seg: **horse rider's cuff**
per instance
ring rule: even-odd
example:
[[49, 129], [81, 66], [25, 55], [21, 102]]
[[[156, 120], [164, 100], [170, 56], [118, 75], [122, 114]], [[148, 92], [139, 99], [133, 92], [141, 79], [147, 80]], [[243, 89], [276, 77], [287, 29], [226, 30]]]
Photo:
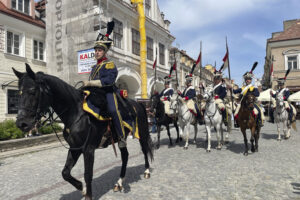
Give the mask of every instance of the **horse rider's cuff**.
[[92, 81], [88, 81], [86, 86], [99, 87], [103, 86], [102, 85], [100, 80], [90, 80]]

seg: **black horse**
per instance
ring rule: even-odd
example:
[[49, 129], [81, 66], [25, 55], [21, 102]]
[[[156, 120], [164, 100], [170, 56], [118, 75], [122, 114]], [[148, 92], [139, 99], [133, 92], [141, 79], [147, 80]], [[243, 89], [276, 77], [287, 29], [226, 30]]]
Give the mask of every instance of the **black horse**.
[[157, 126], [158, 137], [157, 146], [156, 144], [157, 150], [160, 146], [160, 130], [162, 125], [164, 125], [167, 129], [167, 133], [169, 137], [169, 143], [171, 147], [173, 145], [170, 133], [169, 126], [170, 123], [173, 123], [175, 128], [176, 128], [177, 134], [176, 144], [177, 143], [183, 140], [181, 139], [183, 138], [179, 137], [179, 131], [177, 123], [178, 119], [177, 117], [172, 118], [165, 114], [164, 104], [160, 101], [160, 98], [158, 94], [153, 94], [150, 99], [150, 106], [151, 104], [150, 111], [152, 113], [154, 113]]
[[[42, 113], [51, 106], [65, 126], [63, 131], [63, 135], [70, 147], [65, 165], [62, 171], [63, 178], [70, 183], [77, 189], [83, 192], [85, 199], [92, 199], [92, 185], [94, 158], [95, 149], [98, 148], [103, 135], [107, 131], [108, 127], [109, 121], [99, 121], [83, 110], [82, 103], [84, 99], [84, 91], [78, 90], [56, 77], [39, 72], [35, 73], [31, 70], [30, 66], [26, 63], [26, 73], [22, 73], [13, 69], [14, 73], [19, 79], [18, 85], [20, 93], [19, 107], [16, 124], [22, 131], [29, 131], [40, 118]], [[150, 178], [148, 155], [153, 161], [153, 147], [151, 138], [149, 134], [146, 111], [143, 105], [131, 100], [127, 102], [135, 108], [137, 115], [137, 120], [140, 137], [140, 143], [145, 160], [145, 178]], [[83, 183], [72, 176], [71, 171], [82, 153], [84, 157], [84, 169], [85, 167], [84, 177], [86, 184], [86, 188], [83, 188]], [[114, 191], [118, 191], [122, 190], [122, 181], [125, 176], [128, 158], [128, 152], [126, 147], [120, 149], [122, 161], [122, 166], [119, 180], [114, 187]], [[102, 99], [103, 105], [106, 105], [105, 93], [103, 90]], [[112, 135], [115, 135], [113, 126], [111, 126]], [[125, 131], [127, 136], [129, 131]]]

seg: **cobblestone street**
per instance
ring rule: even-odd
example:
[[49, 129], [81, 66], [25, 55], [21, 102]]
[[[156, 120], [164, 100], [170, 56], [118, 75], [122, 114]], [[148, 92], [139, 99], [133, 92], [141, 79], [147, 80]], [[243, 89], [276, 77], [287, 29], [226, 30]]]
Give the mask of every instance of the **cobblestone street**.
[[[172, 147], [167, 146], [169, 142], [165, 130], [161, 135], [161, 148], [155, 151], [154, 161], [151, 165], [151, 179], [143, 179], [144, 165], [144, 160], [137, 140], [128, 139], [128, 147], [130, 155], [124, 188], [124, 192], [113, 193], [112, 189], [119, 177], [121, 161], [119, 151], [116, 159], [112, 147], [102, 150], [96, 150], [94, 170], [93, 189], [94, 199], [118, 200], [122, 199], [135, 200], [153, 200], [160, 199], [167, 200], [180, 199], [184, 200], [245, 199], [261, 199], [265, 200], [300, 199], [300, 134], [293, 131], [289, 140], [276, 141], [277, 135], [275, 125], [266, 123], [262, 129], [259, 144], [259, 153], [249, 153], [247, 157], [243, 155], [244, 147], [242, 134], [238, 129], [234, 129], [229, 139], [230, 143], [223, 147], [221, 151], [216, 150], [216, 136], [214, 131], [212, 135], [212, 153], [206, 153], [204, 126], [198, 127], [197, 145], [191, 143], [188, 150], [183, 150], [183, 142]], [[0, 199], [16, 199], [20, 200], [31, 199], [39, 200], [59, 199], [74, 200], [83, 198], [81, 193], [63, 179], [61, 174], [68, 151], [63, 147], [54, 148], [7, 158], [0, 160], [1, 181], [0, 186]], [[83, 180], [83, 161], [81, 157], [72, 172], [75, 177]], [[176, 139], [175, 129], [172, 129], [172, 139]], [[152, 134], [152, 139], [156, 140], [156, 134]], [[300, 130], [300, 121], [296, 127]], [[194, 134], [190, 133], [191, 142]], [[249, 140], [250, 134], [247, 130]]]

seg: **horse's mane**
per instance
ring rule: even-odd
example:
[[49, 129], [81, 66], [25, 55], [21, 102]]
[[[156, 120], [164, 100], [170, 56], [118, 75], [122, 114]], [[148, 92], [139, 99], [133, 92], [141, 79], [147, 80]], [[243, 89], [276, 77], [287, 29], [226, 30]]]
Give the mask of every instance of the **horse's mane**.
[[81, 90], [79, 90], [62, 80], [57, 77], [43, 73], [44, 72], [37, 72], [36, 75], [37, 80], [43, 81], [46, 83], [50, 85], [50, 87], [59, 92], [63, 94], [65, 94], [65, 98], [66, 98], [69, 100], [73, 100], [77, 102], [81, 101], [83, 96], [83, 94]]

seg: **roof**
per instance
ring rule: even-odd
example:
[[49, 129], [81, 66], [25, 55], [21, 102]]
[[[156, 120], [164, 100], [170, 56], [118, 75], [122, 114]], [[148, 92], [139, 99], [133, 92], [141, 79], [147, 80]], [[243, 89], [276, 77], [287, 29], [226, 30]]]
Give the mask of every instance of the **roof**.
[[38, 26], [42, 28], [45, 28], [45, 23], [44, 23], [40, 20], [39, 19], [35, 19], [30, 16], [14, 10], [12, 9], [7, 8], [1, 1], [0, 4], [0, 13], [2, 13], [9, 16], [13, 17], [22, 21], [24, 21], [31, 24]]
[[296, 39], [300, 39], [300, 19], [298, 19], [288, 28], [282, 32], [278, 33], [277, 35], [272, 38], [269, 39], [270, 42], [280, 41]]

